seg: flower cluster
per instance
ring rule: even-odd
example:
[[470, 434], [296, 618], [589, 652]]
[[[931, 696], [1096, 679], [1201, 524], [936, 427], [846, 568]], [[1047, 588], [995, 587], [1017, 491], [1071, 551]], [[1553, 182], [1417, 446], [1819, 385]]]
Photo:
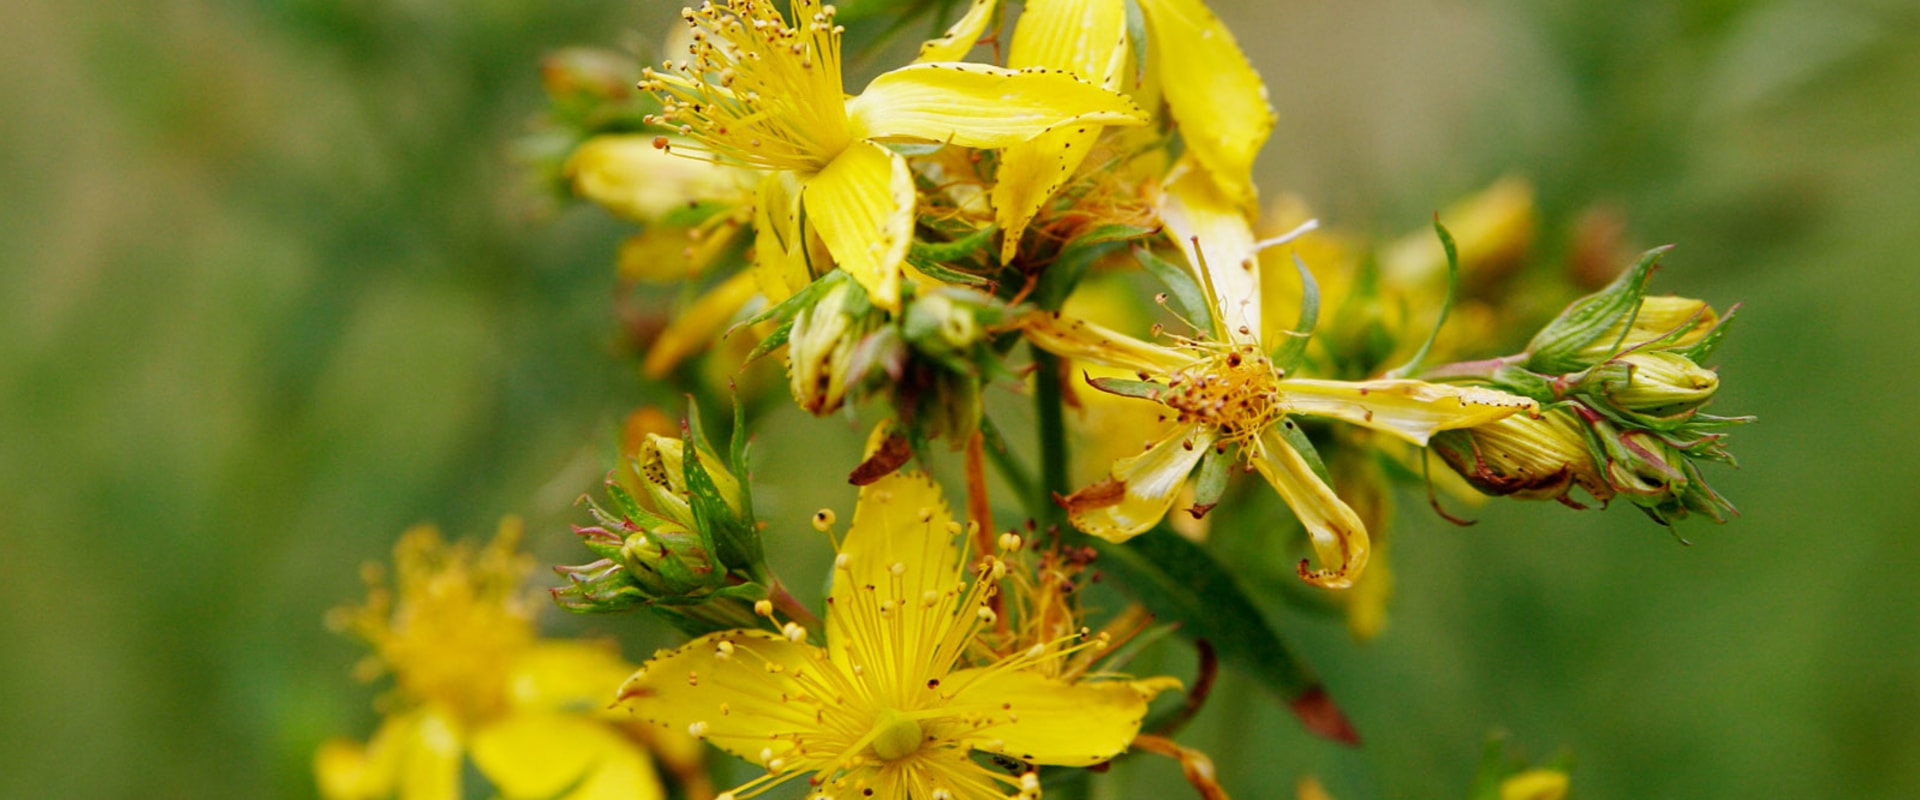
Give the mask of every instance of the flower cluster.
[[[1700, 462], [1729, 461], [1725, 429], [1746, 419], [1705, 413], [1721, 379], [1708, 365], [1728, 320], [1700, 301], [1646, 295], [1657, 252], [1557, 313], [1554, 304], [1598, 286], [1532, 252], [1538, 221], [1529, 184], [1509, 177], [1441, 213], [1431, 230], [1382, 243], [1318, 222], [1297, 197], [1262, 198], [1252, 166], [1277, 123], [1262, 82], [1228, 28], [1199, 0], [974, 0], [909, 63], [879, 73], [850, 94], [843, 13], [817, 0], [711, 0], [691, 9], [654, 64], [592, 51], [568, 50], [546, 64], [553, 111], [532, 146], [553, 183], [641, 227], [618, 252], [619, 302], [649, 386], [700, 400], [733, 394], [730, 436], [717, 448], [692, 407], [677, 434], [658, 411], [637, 413], [579, 539], [594, 560], [560, 568], [554, 602], [580, 614], [649, 610], [689, 639], [631, 670], [578, 669], [599, 704], [661, 737], [690, 736], [751, 763], [752, 775], [719, 797], [740, 800], [786, 787], [812, 798], [1025, 798], [1134, 751], [1174, 757], [1203, 797], [1226, 797], [1206, 756], [1170, 738], [1204, 701], [1217, 663], [1249, 673], [1321, 736], [1353, 744], [1359, 736], [1242, 584], [1304, 606], [1343, 609], [1356, 636], [1378, 633], [1392, 586], [1385, 548], [1396, 483], [1424, 482], [1464, 498], [1626, 499], [1665, 524], [1696, 513], [1724, 521], [1733, 507], [1704, 482]], [[522, 718], [520, 656], [539, 651], [506, 550], [445, 555], [447, 578], [419, 564], [410, 535], [401, 557], [404, 596], [429, 583], [473, 587], [369, 606], [352, 617], [420, 711], [368, 749], [330, 748], [321, 768], [330, 796], [380, 795], [398, 780], [441, 781], [463, 747], [506, 796], [522, 796], [490, 733]], [[845, 532], [830, 509], [811, 518], [835, 559], [820, 614], [773, 574], [755, 504], [748, 439], [786, 395], [811, 416], [865, 417], [874, 430], [862, 461], [824, 466], [860, 488]], [[1124, 672], [1132, 649], [1175, 629], [1195, 643], [1202, 665], [1180, 707], [1154, 699], [1184, 681]], [[586, 792], [645, 755], [568, 744], [550, 791]], [[1563, 771], [1500, 769], [1486, 786], [1500, 797], [1562, 796]], [[990, 398], [999, 390], [1032, 397], [1034, 436], [1009, 435], [1011, 415]], [[432, 739], [430, 767], [394, 767], [393, 737]], [[1118, 609], [1082, 602], [1081, 593], [1104, 573], [1119, 576]], [[964, 475], [964, 513], [951, 511], [935, 475]], [[1215, 556], [1215, 539], [1266, 554], [1230, 564]], [[988, 492], [997, 484], [1021, 504], [997, 509]], [[903, 3], [902, 16], [947, 3]]]

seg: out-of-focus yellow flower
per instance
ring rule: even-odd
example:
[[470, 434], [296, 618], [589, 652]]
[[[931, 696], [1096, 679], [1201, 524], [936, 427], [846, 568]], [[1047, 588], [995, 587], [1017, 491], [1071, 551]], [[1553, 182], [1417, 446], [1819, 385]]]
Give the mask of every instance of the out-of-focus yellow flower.
[[1557, 769], [1537, 768], [1524, 771], [1509, 777], [1502, 781], [1499, 792], [1500, 800], [1564, 800], [1568, 793], [1570, 780], [1566, 773]]
[[[850, 530], [839, 544], [825, 625], [825, 647], [808, 644], [806, 630], [787, 622], [785, 636], [745, 630], [716, 633], [656, 656], [621, 687], [621, 703], [644, 719], [697, 736], [768, 771], [723, 796], [746, 798], [805, 775], [819, 796], [967, 800], [1038, 795], [1036, 774], [1013, 777], [974, 761], [973, 751], [1001, 754], [1034, 764], [1088, 766], [1115, 757], [1133, 740], [1157, 682], [1075, 681], [1049, 676], [1046, 667], [1083, 649], [1104, 647], [1105, 638], [1082, 639], [1076, 630], [1056, 647], [1044, 643], [981, 663], [969, 661], [979, 632], [998, 618], [990, 599], [1011, 564], [991, 555], [969, 566], [965, 536], [930, 479], [919, 473], [893, 473], [863, 488]], [[822, 511], [815, 524], [830, 531], [834, 515]]]
[[1260, 247], [1240, 206], [1203, 173], [1190, 172], [1170, 184], [1164, 215], [1170, 231], [1182, 245], [1206, 295], [1213, 322], [1212, 340], [1179, 339], [1173, 348], [1147, 342], [1085, 322], [1046, 315], [1031, 316], [1024, 327], [1031, 342], [1054, 353], [1135, 372], [1140, 381], [1120, 392], [1160, 403], [1175, 423], [1163, 437], [1144, 443], [1143, 451], [1114, 463], [1108, 480], [1067, 497], [1071, 520], [1084, 532], [1119, 542], [1145, 531], [1165, 516], [1191, 473], [1210, 449], [1223, 454], [1230, 446], [1281, 495], [1303, 523], [1322, 568], [1299, 567], [1303, 578], [1318, 585], [1345, 589], [1360, 575], [1369, 554], [1365, 523], [1333, 491], [1283, 433], [1291, 414], [1324, 416], [1381, 431], [1422, 447], [1436, 431], [1470, 427], [1538, 407], [1533, 401], [1494, 390], [1403, 380], [1338, 381], [1295, 378], [1276, 369], [1262, 340], [1261, 293], [1253, 261]]
[[654, 145], [652, 136], [636, 134], [600, 135], [581, 144], [567, 160], [565, 170], [577, 194], [633, 221], [650, 223], [673, 211], [706, 202], [733, 201], [751, 197], [750, 173], [732, 167], [673, 156]]
[[918, 63], [880, 75], [858, 96], [847, 98], [842, 87], [840, 36], [833, 9], [814, 0], [792, 0], [790, 25], [767, 0], [729, 0], [724, 7], [709, 3], [685, 13], [694, 35], [690, 61], [669, 62], [665, 71], [648, 70], [642, 85], [660, 99], [664, 111], [653, 120], [697, 141], [679, 148], [724, 163], [794, 175], [803, 190], [780, 192], [788, 206], [768, 211], [785, 218], [803, 205], [808, 227], [818, 234], [837, 265], [866, 287], [879, 307], [898, 310], [902, 267], [914, 224], [915, 188], [906, 159], [880, 143], [911, 140], [984, 148], [1003, 148], [1067, 123], [1142, 124], [1146, 115], [1122, 96], [1061, 72], [1019, 72], [975, 63]]
[[[463, 795], [463, 760], [470, 762], [501, 796], [643, 800], [665, 796], [646, 747], [626, 723], [606, 709], [607, 698], [630, 667], [610, 647], [592, 642], [541, 640], [533, 627], [534, 599], [523, 588], [532, 560], [518, 551], [520, 523], [509, 518], [486, 547], [445, 543], [436, 529], [424, 525], [407, 531], [395, 546], [393, 586], [373, 574], [367, 603], [334, 611], [329, 622], [366, 640], [375, 652], [361, 667], [364, 678], [391, 673], [396, 689], [382, 701], [387, 717], [366, 745], [340, 738], [324, 744], [315, 758], [320, 794], [330, 800], [397, 797], [403, 800], [456, 800]], [[694, 767], [699, 756], [683, 743], [662, 740], [680, 767]]]

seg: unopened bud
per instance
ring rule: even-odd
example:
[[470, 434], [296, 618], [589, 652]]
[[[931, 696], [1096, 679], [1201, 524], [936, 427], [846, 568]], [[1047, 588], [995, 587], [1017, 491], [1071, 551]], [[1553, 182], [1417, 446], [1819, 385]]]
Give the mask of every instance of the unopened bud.
[[1458, 473], [1479, 490], [1497, 496], [1512, 496], [1525, 499], [1559, 499], [1570, 503], [1569, 491], [1576, 486], [1601, 502], [1614, 494], [1591, 454], [1584, 422], [1571, 411], [1557, 409], [1544, 412], [1537, 418], [1519, 414], [1466, 429], [1439, 432], [1430, 445]]
[[852, 375], [856, 351], [863, 337], [879, 324], [878, 312], [866, 302], [859, 287], [851, 282], [844, 282], [825, 293], [819, 302], [797, 312], [789, 338], [789, 375], [791, 388], [796, 401], [809, 412], [819, 415], [831, 413], [843, 404], [850, 389], [858, 384], [862, 375]]
[[1651, 415], [1668, 416], [1692, 410], [1712, 397], [1719, 383], [1717, 374], [1676, 353], [1663, 351], [1629, 353], [1600, 368], [1601, 373], [1609, 372], [1608, 368], [1617, 364], [1623, 367], [1614, 374], [1599, 378], [1599, 391], [1618, 408]]
[[[658, 512], [689, 528], [696, 524], [690, 502], [691, 489], [686, 478], [685, 445], [682, 440], [648, 433], [634, 455], [632, 464], [641, 492]], [[714, 453], [700, 452], [699, 463], [711, 481], [720, 501], [724, 503], [737, 514], [743, 507], [742, 489], [739, 482]]]
[[1642, 299], [1637, 313], [1631, 317], [1631, 325], [1623, 318], [1597, 336], [1577, 353], [1579, 357], [1593, 363], [1605, 361], [1617, 352], [1623, 352], [1653, 341], [1673, 336], [1661, 344], [1661, 348], [1684, 348], [1697, 343], [1720, 322], [1720, 318], [1708, 304], [1701, 300], [1671, 296], [1647, 296]]

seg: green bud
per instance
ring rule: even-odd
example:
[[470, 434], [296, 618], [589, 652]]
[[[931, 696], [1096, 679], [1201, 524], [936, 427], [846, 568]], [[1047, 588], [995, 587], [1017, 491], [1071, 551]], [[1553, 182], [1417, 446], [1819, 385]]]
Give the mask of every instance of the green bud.
[[1647, 296], [1642, 298], [1638, 309], [1629, 317], [1623, 317], [1577, 351], [1577, 358], [1595, 364], [1606, 361], [1616, 353], [1638, 348], [1648, 343], [1664, 339], [1661, 348], [1684, 348], [1696, 344], [1717, 326], [1720, 320], [1712, 308], [1702, 300], [1672, 296]]
[[1596, 347], [1610, 353], [1620, 337], [1620, 332], [1642, 300], [1651, 271], [1662, 255], [1670, 248], [1662, 247], [1650, 251], [1606, 288], [1573, 302], [1529, 342], [1526, 369], [1543, 374], [1564, 374], [1578, 371], [1592, 365], [1594, 361], [1585, 359], [1582, 354]]
[[835, 285], [816, 304], [800, 309], [794, 317], [788, 343], [789, 375], [792, 393], [801, 407], [816, 415], [832, 413], [845, 402], [848, 392], [860, 383], [862, 375], [854, 374], [853, 363], [862, 339], [882, 322], [880, 313], [867, 302], [863, 291], [849, 280]]
[[[691, 491], [687, 482], [684, 456], [686, 444], [680, 439], [648, 434], [634, 455], [632, 466], [641, 493], [658, 513], [688, 528], [696, 525], [690, 502]], [[737, 515], [744, 506], [741, 484], [714, 453], [699, 450], [699, 462], [712, 480], [719, 501], [724, 503]]]
[[[1629, 353], [1597, 369], [1599, 393], [1619, 409], [1657, 416], [1670, 416], [1691, 411], [1710, 399], [1716, 391], [1719, 381], [1717, 374], [1696, 364], [1685, 356], [1665, 351]], [[1617, 365], [1620, 369], [1608, 369]]]
[[725, 583], [725, 571], [718, 568], [701, 538], [692, 532], [672, 526], [663, 526], [653, 530], [630, 533], [623, 542], [620, 561], [643, 591], [658, 601], [676, 605], [702, 597]]

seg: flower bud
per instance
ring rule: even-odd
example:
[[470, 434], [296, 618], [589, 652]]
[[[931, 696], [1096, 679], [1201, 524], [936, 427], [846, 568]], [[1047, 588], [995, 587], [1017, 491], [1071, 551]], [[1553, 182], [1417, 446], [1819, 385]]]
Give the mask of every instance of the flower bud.
[[789, 338], [789, 378], [794, 397], [801, 407], [816, 415], [830, 414], [842, 405], [850, 388], [858, 384], [861, 376], [852, 374], [852, 367], [860, 341], [879, 321], [858, 285], [844, 281], [830, 290], [814, 305], [802, 309], [795, 316]]
[[662, 526], [652, 530], [632, 533], [625, 539], [621, 551], [621, 562], [638, 585], [652, 597], [664, 601], [684, 600], [702, 596], [724, 584], [724, 572], [716, 568], [711, 555], [697, 534], [674, 526]]
[[[1629, 353], [1597, 370], [1599, 391], [1619, 409], [1659, 416], [1669, 416], [1693, 410], [1712, 397], [1718, 386], [1717, 374], [1676, 353], [1661, 351]], [[1608, 370], [1615, 365], [1621, 365], [1620, 370]]]
[[987, 310], [983, 304], [966, 302], [965, 290], [935, 290], [917, 298], [906, 308], [903, 335], [916, 349], [933, 353], [961, 352], [981, 341], [986, 333], [980, 317]]
[[1432, 440], [1432, 446], [1452, 468], [1476, 488], [1491, 495], [1535, 499], [1554, 498], [1573, 505], [1569, 492], [1576, 486], [1603, 503], [1614, 494], [1590, 451], [1587, 426], [1573, 411], [1552, 408], [1536, 418], [1521, 414], [1466, 429], [1439, 432]]
[[1613, 355], [1671, 335], [1675, 337], [1662, 343], [1662, 348], [1683, 348], [1697, 343], [1719, 324], [1720, 318], [1708, 304], [1701, 300], [1671, 296], [1649, 296], [1642, 298], [1637, 313], [1631, 317], [1631, 325], [1626, 317], [1619, 320], [1577, 351], [1577, 357], [1598, 364]]
[[[681, 440], [648, 433], [632, 457], [632, 474], [638, 478], [637, 487], [652, 509], [685, 527], [692, 528], [696, 524], [689, 499], [692, 492], [686, 479], [685, 443]], [[743, 508], [742, 489], [739, 482], [715, 454], [700, 450], [699, 463], [712, 481], [718, 499], [737, 515]]]

